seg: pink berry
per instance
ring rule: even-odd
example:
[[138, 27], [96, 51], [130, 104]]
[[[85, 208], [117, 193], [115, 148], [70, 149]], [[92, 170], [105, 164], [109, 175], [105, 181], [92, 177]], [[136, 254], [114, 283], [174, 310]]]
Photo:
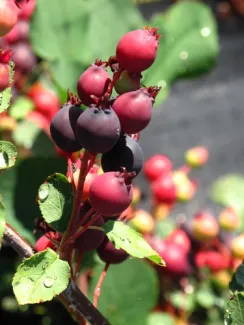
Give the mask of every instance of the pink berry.
[[153, 156], [146, 161], [144, 167], [144, 173], [147, 178], [149, 181], [153, 181], [160, 177], [163, 173], [171, 171], [173, 166], [172, 165], [171, 161], [168, 157], [164, 155], [157, 154]]
[[77, 91], [80, 98], [83, 103], [83, 104], [88, 106], [95, 103], [92, 97], [91, 98], [92, 95], [96, 97], [102, 97], [105, 93], [107, 90], [108, 86], [111, 81], [110, 77], [104, 66], [98, 61], [96, 63], [91, 65], [84, 73], [82, 73], [78, 81], [77, 86]]
[[123, 94], [116, 99], [113, 104], [112, 107], [116, 113], [120, 121], [121, 127], [122, 132], [129, 134], [134, 134], [139, 132], [146, 128], [149, 123], [151, 119], [152, 113], [152, 107], [154, 100], [150, 95], [147, 89], [138, 89], [140, 90], [130, 92]]
[[173, 203], [175, 202], [177, 198], [176, 193], [177, 195], [177, 190], [176, 186], [173, 181], [172, 173], [168, 173], [163, 175], [152, 184], [152, 192], [154, 197], [157, 202], [166, 203]]
[[200, 212], [195, 215], [192, 221], [192, 233], [194, 237], [200, 241], [205, 242], [210, 241], [217, 237], [217, 236], [219, 232], [219, 227], [217, 222], [215, 218], [212, 214], [202, 211], [204, 212]]
[[177, 245], [181, 246], [182, 249], [185, 253], [189, 253], [191, 248], [191, 244], [190, 240], [187, 235], [186, 232], [180, 229], [177, 229], [173, 231], [167, 238], [168, 241], [172, 242]]
[[17, 69], [24, 73], [28, 73], [31, 72], [36, 63], [36, 58], [31, 48], [27, 43], [23, 42], [18, 42], [20, 43], [17, 43], [12, 46], [13, 56], [13, 60], [15, 64]]
[[18, 10], [13, 2], [9, 0], [1, 0], [0, 3], [0, 37], [4, 36], [8, 33], [10, 32], [10, 31], [14, 26], [17, 22], [17, 10]]
[[107, 172], [98, 176], [92, 183], [90, 187], [89, 196], [89, 200], [92, 207], [97, 213], [107, 216], [114, 216], [119, 215], [129, 206], [132, 201], [133, 195], [133, 191], [131, 183], [129, 176], [127, 177], [126, 173], [112, 172]]
[[20, 41], [27, 41], [29, 36], [29, 24], [27, 21], [23, 20], [19, 20], [17, 23], [9, 33], [5, 36], [5, 40], [10, 44], [16, 43]]
[[6, 89], [9, 85], [9, 80], [10, 76], [9, 72], [10, 72], [9, 66], [8, 64], [0, 63], [0, 92]]
[[20, 10], [18, 16], [18, 17], [22, 19], [29, 20], [31, 17], [34, 11], [36, 4], [36, 0], [28, 0], [30, 1], [23, 0], [20, 4]]
[[140, 29], [129, 32], [122, 37], [119, 42], [117, 46], [116, 53], [116, 57], [118, 61], [121, 68], [133, 72], [141, 72], [147, 69], [152, 65], [156, 58], [159, 41], [158, 40], [159, 36], [157, 33], [157, 28], [146, 27], [145, 29]]
[[33, 100], [35, 105], [36, 111], [40, 113], [46, 117], [50, 120], [52, 119], [59, 110], [60, 108], [60, 104], [59, 99], [55, 93], [54, 92], [47, 89], [43, 89], [35, 93], [35, 96], [33, 96]]

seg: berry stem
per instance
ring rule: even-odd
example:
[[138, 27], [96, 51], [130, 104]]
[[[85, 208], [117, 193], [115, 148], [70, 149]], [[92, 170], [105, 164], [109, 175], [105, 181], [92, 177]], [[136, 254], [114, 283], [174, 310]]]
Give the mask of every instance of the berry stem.
[[108, 88], [104, 96], [106, 98], [110, 98], [113, 90], [113, 88], [115, 84], [118, 80], [119, 79], [121, 74], [124, 70], [122, 69], [117, 70], [119, 71], [114, 72], [112, 81], [111, 82], [108, 86]]
[[101, 287], [107, 273], [108, 269], [110, 265], [111, 264], [107, 263], [106, 264], [103, 271], [102, 272], [99, 279], [95, 289], [94, 292], [93, 304], [97, 309], [98, 301], [101, 291]]
[[83, 226], [78, 229], [78, 230], [73, 236], [69, 237], [65, 244], [66, 245], [73, 243], [75, 240], [76, 239], [81, 236], [81, 234], [87, 230], [100, 216], [99, 214], [94, 214], [94, 216]]

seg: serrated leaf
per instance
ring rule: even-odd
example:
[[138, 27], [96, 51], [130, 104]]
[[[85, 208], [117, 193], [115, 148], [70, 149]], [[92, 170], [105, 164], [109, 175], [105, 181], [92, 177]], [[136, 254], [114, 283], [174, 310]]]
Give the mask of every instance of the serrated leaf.
[[[129, 259], [118, 265], [111, 265], [104, 280], [101, 288], [101, 292], [98, 303], [98, 308], [112, 324], [117, 325], [133, 324], [134, 325], [146, 325], [147, 318], [149, 313], [158, 301], [159, 290], [159, 286], [157, 274], [154, 268], [144, 261], [136, 259]], [[98, 280], [104, 267], [104, 263], [94, 270], [89, 289], [89, 296], [92, 299]]]
[[165, 266], [163, 259], [159, 256], [157, 252], [153, 250], [149, 244], [145, 241], [141, 234], [137, 232], [133, 229], [126, 225], [122, 222], [116, 221], [109, 221], [104, 225], [104, 229], [110, 241], [112, 241], [117, 249], [123, 248], [128, 254], [134, 257], [141, 258], [147, 258], [157, 264], [163, 266]]
[[156, 15], [151, 21], [149, 25], [159, 27], [159, 31], [161, 35], [157, 57], [153, 65], [146, 71], [144, 84], [148, 85], [163, 86], [156, 99], [156, 105], [166, 99], [170, 88], [173, 82], [180, 78], [187, 78], [200, 75], [209, 71], [215, 64], [219, 51], [218, 36], [215, 17], [208, 6], [200, 2], [194, 1], [179, 1], [170, 7], [165, 13]]
[[73, 203], [73, 195], [72, 186], [64, 175], [56, 173], [57, 174], [52, 175], [47, 178], [46, 182], [41, 185], [38, 191], [38, 203], [44, 219], [49, 224], [58, 231], [63, 232], [66, 230], [69, 221], [72, 213]]
[[225, 325], [243, 325], [244, 323], [244, 295], [241, 293], [237, 293], [235, 294], [234, 294], [227, 304], [225, 315]]
[[22, 119], [26, 116], [28, 112], [34, 109], [34, 104], [32, 100], [24, 96], [18, 96], [16, 100], [14, 102], [10, 107], [9, 111], [9, 115], [15, 118], [16, 119]]
[[228, 207], [233, 207], [241, 218], [242, 222], [242, 228], [243, 230], [244, 222], [243, 218], [244, 216], [244, 202], [243, 198], [244, 194], [244, 176], [237, 174], [228, 174], [219, 178], [212, 186], [210, 194], [211, 199], [215, 202]]
[[154, 313], [152, 313], [149, 315], [147, 325], [176, 325], [176, 323], [173, 317], [166, 313], [162, 313], [156, 312]]
[[0, 141], [0, 170], [8, 169], [9, 168], [15, 165], [16, 160], [17, 156], [17, 150], [15, 146], [15, 145], [8, 141]]
[[65, 290], [68, 285], [70, 277], [70, 268], [68, 262], [60, 260], [58, 255], [52, 250], [48, 248], [48, 249], [42, 252], [38, 253], [27, 259], [19, 266], [15, 274], [12, 282], [14, 293], [19, 305], [33, 304], [51, 300]]
[[[9, 87], [4, 90], [4, 91], [0, 93], [0, 113], [1, 113], [7, 110], [10, 105], [10, 103], [12, 96], [11, 87]], [[14, 75], [14, 62], [10, 60], [10, 74], [9, 83], [10, 85], [13, 81]]]
[[1, 242], [4, 234], [5, 228], [5, 209], [1, 201], [0, 202], [0, 248], [1, 246]]

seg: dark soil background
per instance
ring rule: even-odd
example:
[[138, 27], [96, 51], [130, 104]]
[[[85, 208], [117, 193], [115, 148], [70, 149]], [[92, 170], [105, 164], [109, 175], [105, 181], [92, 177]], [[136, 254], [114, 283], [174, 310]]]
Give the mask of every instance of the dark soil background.
[[[187, 81], [179, 81], [174, 85], [168, 98], [160, 107], [154, 110], [153, 119], [148, 128], [141, 134], [141, 144], [146, 158], [156, 153], [163, 153], [169, 156], [176, 167], [184, 163], [184, 153], [186, 149], [198, 145], [204, 145], [208, 147], [210, 152], [210, 159], [208, 165], [194, 173], [200, 181], [200, 187], [198, 193], [192, 202], [184, 205], [180, 205], [175, 210], [175, 214], [184, 213], [189, 218], [197, 209], [208, 208], [217, 209], [208, 198], [209, 189], [214, 180], [220, 176], [232, 172], [239, 172], [244, 174], [244, 58], [244, 17], [236, 16], [224, 22], [219, 19], [219, 27], [221, 51], [216, 67], [207, 75]], [[168, 6], [164, 0], [159, 3], [140, 5], [143, 14], [148, 18], [153, 14], [164, 10]], [[148, 185], [142, 174], [138, 178], [137, 184], [147, 193]], [[149, 209], [147, 196], [141, 204], [145, 209]], [[209, 1], [210, 6], [215, 10], [216, 1]]]

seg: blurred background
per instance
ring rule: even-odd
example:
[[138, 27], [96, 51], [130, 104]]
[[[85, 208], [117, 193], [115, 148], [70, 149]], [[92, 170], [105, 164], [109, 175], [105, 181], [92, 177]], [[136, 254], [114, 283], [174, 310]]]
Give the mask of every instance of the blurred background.
[[[244, 204], [232, 197], [226, 204], [223, 198], [215, 194], [215, 204], [211, 197], [212, 185], [221, 177], [229, 175], [231, 181], [220, 185], [221, 191], [230, 189], [231, 193], [238, 193], [238, 199], [244, 195], [244, 166], [243, 162], [244, 146], [244, 91], [244, 0], [214, 1], [191, 1], [73, 0], [30, 0], [28, 4], [23, 0], [19, 4], [18, 23], [10, 33], [0, 39], [1, 49], [12, 48], [15, 72], [10, 103], [7, 92], [0, 98], [0, 108], [7, 111], [0, 114], [0, 138], [14, 142], [18, 149], [18, 161], [17, 166], [1, 174], [0, 191], [5, 207], [8, 222], [33, 244], [37, 241], [33, 229], [40, 212], [35, 201], [38, 188], [47, 176], [55, 172], [67, 173], [65, 154], [53, 145], [49, 135], [49, 125], [52, 118], [66, 100], [68, 87], [76, 93], [76, 83], [81, 73], [97, 58], [105, 60], [114, 53], [117, 42], [125, 32], [148, 25], [158, 26], [161, 34], [159, 54], [153, 66], [143, 77], [143, 84], [162, 86], [162, 90], [157, 100], [150, 125], [141, 134], [140, 142], [146, 159], [157, 153], [168, 155], [176, 169], [184, 164], [184, 155], [187, 149], [200, 145], [208, 148], [210, 157], [207, 165], [197, 173], [199, 184], [198, 190], [193, 199], [186, 203], [177, 205], [172, 212], [173, 217], [184, 215], [190, 220], [197, 210], [204, 208], [219, 214], [221, 207], [216, 204], [233, 205], [244, 218]], [[182, 308], [177, 289], [169, 305], [163, 307], [165, 284], [163, 280], [156, 280], [159, 271], [146, 264], [130, 260], [120, 267], [111, 268], [111, 281], [106, 282], [100, 308], [114, 325], [207, 325], [223, 324], [224, 305], [228, 297], [227, 285], [220, 293], [203, 288], [195, 302], [184, 294], [188, 307]], [[20, 260], [10, 248], [4, 244], [0, 254], [0, 324], [22, 322], [39, 325], [73, 324], [72, 320], [58, 301], [34, 306], [17, 306], [11, 287], [11, 279]], [[151, 202], [148, 182], [142, 172], [135, 181], [143, 195], [138, 207], [149, 211]], [[95, 279], [103, 267], [94, 257], [88, 256], [83, 267], [86, 273], [95, 267]], [[188, 288], [190, 293], [196, 282], [195, 277]], [[148, 316], [153, 310], [164, 315]], [[107, 307], [112, 299], [115, 305], [112, 309]], [[122, 279], [125, 273], [129, 279], [125, 284]], [[96, 281], [91, 280], [91, 289]], [[127, 305], [120, 302], [127, 301]]]

